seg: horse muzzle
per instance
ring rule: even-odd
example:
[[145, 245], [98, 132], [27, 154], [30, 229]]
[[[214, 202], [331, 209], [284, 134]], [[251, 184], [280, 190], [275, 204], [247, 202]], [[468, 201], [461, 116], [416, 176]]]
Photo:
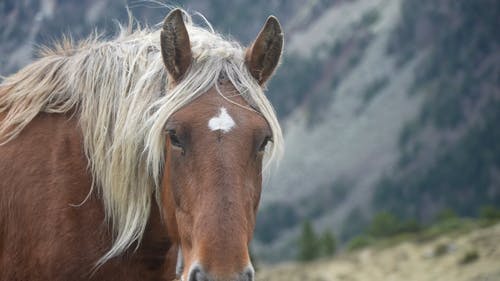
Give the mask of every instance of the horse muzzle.
[[188, 274], [188, 278], [184, 281], [254, 281], [254, 277], [255, 273], [252, 264], [248, 265], [242, 272], [236, 274], [231, 278], [220, 278], [212, 276], [209, 272], [206, 272], [200, 264], [194, 264], [191, 268]]

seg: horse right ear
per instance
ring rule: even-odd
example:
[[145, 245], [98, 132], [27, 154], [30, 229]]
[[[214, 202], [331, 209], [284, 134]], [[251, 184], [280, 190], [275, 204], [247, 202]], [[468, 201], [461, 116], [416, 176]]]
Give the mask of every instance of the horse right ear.
[[177, 82], [181, 80], [183, 76], [187, 71], [192, 61], [192, 55], [189, 37], [183, 18], [183, 12], [179, 9], [175, 9], [168, 14], [164, 21], [160, 41], [162, 57], [166, 68], [170, 76]]
[[279, 22], [276, 17], [270, 16], [254, 42], [247, 50], [246, 55], [246, 63], [249, 70], [253, 77], [257, 80], [260, 85], [263, 85], [271, 76], [278, 65], [282, 53], [283, 45], [283, 33]]

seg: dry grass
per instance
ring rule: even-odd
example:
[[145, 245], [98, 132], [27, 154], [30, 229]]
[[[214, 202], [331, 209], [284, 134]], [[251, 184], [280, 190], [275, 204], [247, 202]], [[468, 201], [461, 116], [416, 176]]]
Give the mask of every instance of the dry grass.
[[[491, 227], [480, 229], [461, 235], [445, 235], [424, 243], [410, 242], [402, 242], [396, 245], [382, 249], [375, 247], [371, 247], [355, 252], [341, 255], [333, 259], [306, 264], [289, 263], [273, 267], [262, 267], [257, 276], [257, 281], [368, 281], [432, 281], [436, 280], [445, 281], [500, 280], [500, 223]], [[475, 253], [475, 258], [466, 263], [462, 261], [470, 253]], [[438, 256], [435, 251], [436, 247], [442, 249]]]

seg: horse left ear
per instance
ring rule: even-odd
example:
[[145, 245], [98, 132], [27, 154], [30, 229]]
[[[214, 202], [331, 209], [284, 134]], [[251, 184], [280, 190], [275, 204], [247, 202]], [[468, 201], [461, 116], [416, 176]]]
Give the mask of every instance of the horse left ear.
[[175, 9], [167, 15], [164, 21], [160, 39], [161, 51], [165, 66], [168, 72], [177, 83], [183, 76], [187, 71], [192, 62], [192, 56], [189, 36], [183, 19], [183, 12], [179, 9]]
[[277, 66], [280, 60], [283, 46], [283, 33], [279, 22], [276, 17], [270, 16], [267, 20], [264, 26], [259, 33], [256, 40], [253, 43], [247, 50], [246, 55], [246, 64], [254, 78], [255, 78], [261, 86], [270, 78]]

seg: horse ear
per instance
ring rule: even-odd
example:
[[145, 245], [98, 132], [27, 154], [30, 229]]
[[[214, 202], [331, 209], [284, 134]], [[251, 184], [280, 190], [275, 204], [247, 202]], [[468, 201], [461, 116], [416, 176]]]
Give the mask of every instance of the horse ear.
[[253, 43], [247, 50], [246, 55], [246, 64], [254, 78], [255, 78], [261, 86], [270, 78], [279, 63], [283, 46], [283, 33], [279, 22], [276, 17], [270, 16], [267, 20], [264, 26], [259, 33], [256, 40]]
[[164, 21], [160, 39], [161, 51], [164, 63], [167, 70], [171, 77], [177, 82], [180, 80], [187, 71], [192, 61], [192, 55], [189, 37], [183, 18], [183, 12], [179, 9], [175, 9], [168, 14]]

